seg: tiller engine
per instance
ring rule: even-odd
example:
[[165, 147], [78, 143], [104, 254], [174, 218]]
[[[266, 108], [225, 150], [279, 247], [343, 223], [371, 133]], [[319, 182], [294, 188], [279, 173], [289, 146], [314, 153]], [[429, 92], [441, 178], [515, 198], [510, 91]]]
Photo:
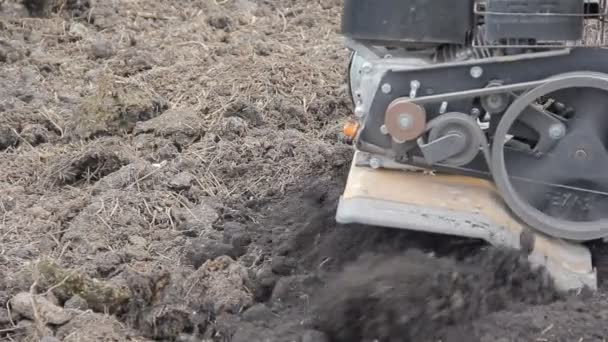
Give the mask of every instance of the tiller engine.
[[356, 119], [344, 129], [357, 149], [346, 188], [338, 209], [337, 220], [343, 223], [358, 223], [479, 238], [494, 244], [529, 250], [531, 259], [547, 267], [564, 288], [595, 287], [595, 274], [589, 251], [582, 243], [608, 237], [608, 51], [605, 38], [606, 0], [344, 0], [342, 31], [352, 52], [349, 80]]

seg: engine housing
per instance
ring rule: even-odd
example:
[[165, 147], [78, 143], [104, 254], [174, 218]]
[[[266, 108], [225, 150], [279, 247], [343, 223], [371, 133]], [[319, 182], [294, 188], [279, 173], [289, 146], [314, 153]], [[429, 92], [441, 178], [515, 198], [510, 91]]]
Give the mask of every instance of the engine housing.
[[473, 27], [473, 0], [385, 0], [381, 1], [359, 0], [345, 0], [342, 21], [342, 33], [346, 37], [373, 45], [396, 46], [410, 45], [449, 44], [465, 44], [467, 38]]

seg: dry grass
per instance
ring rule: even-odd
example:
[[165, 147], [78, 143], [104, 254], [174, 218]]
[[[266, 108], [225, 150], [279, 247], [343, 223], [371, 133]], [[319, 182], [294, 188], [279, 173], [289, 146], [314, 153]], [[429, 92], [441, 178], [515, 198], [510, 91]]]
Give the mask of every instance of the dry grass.
[[[238, 203], [284, 194], [303, 177], [320, 175], [345, 162], [346, 149], [336, 148], [333, 134], [342, 116], [349, 115], [344, 81], [346, 54], [336, 31], [340, 10], [338, 1], [303, 1], [281, 0], [270, 3], [245, 0], [178, 2], [132, 0], [127, 2], [99, 1], [83, 12], [73, 1], [63, 1], [44, 17], [26, 17], [14, 0], [6, 0], [0, 11], [0, 47], [9, 52], [11, 60], [0, 65], [0, 126], [17, 134], [18, 144], [0, 152], [0, 273], [0, 299], [28, 289], [34, 281], [26, 265], [45, 258], [93, 277], [107, 277], [125, 267], [146, 273], [163, 264], [176, 273], [186, 270], [180, 263], [187, 240], [173, 214], [176, 209], [200, 215], [196, 210], [201, 202], [215, 203], [220, 217], [225, 202]], [[28, 125], [37, 125], [48, 132], [48, 142], [30, 144], [21, 136]], [[179, 172], [189, 172], [194, 180], [189, 189], [176, 191], [168, 185]], [[0, 335], [23, 340], [30, 330], [0, 325]], [[112, 54], [101, 58], [92, 55], [92, 44], [103, 40], [112, 46]], [[111, 328], [117, 321], [96, 316], [78, 322], [87, 325], [99, 321]], [[76, 324], [56, 332], [68, 340], [76, 333], [65, 329], [84, 329]], [[209, 226], [199, 236], [214, 236], [219, 233]], [[258, 260], [264, 251], [254, 245], [253, 254]]]

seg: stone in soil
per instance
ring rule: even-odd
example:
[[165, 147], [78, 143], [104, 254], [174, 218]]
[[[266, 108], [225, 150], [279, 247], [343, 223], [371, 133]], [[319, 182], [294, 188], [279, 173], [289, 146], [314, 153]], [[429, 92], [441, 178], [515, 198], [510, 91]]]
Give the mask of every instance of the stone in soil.
[[[57, 306], [47, 299], [41, 296], [36, 296], [35, 300], [37, 311], [41, 320], [50, 324], [57, 325], [61, 325], [66, 323], [73, 317], [61, 307]], [[32, 297], [30, 293], [23, 292], [14, 296], [10, 301], [11, 309], [16, 313], [30, 320], [35, 320]]]
[[77, 295], [74, 295], [74, 296], [67, 300], [64, 304], [64, 308], [67, 309], [74, 309], [84, 311], [88, 309], [88, 303], [81, 297]]
[[169, 186], [172, 190], [179, 191], [187, 190], [192, 186], [192, 182], [195, 180], [195, 176], [188, 172], [180, 172], [174, 177], [169, 181]]

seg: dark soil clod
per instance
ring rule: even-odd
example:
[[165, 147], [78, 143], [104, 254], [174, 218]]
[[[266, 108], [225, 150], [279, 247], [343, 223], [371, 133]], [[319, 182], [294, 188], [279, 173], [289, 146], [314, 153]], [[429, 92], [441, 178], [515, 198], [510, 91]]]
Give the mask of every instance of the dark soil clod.
[[319, 298], [317, 323], [320, 329], [330, 335], [333, 341], [419, 341], [452, 340], [453, 328], [520, 303], [536, 305], [550, 303], [559, 299], [559, 295], [542, 271], [533, 271], [525, 259], [515, 252], [490, 250], [478, 256], [482, 263], [460, 264], [448, 259], [436, 259], [414, 250], [402, 256], [389, 257], [369, 256], [346, 268], [324, 291], [323, 295]]
[[42, 16], [46, 15], [52, 2], [52, 0], [24, 0], [23, 3], [24, 5], [30, 13], [31, 15], [36, 16]]
[[15, 147], [18, 143], [19, 141], [19, 137], [16, 133], [13, 128], [4, 126], [4, 127], [0, 126], [0, 151], [4, 150], [11, 147]]
[[192, 241], [187, 247], [186, 245], [184, 261], [187, 265], [191, 265], [196, 269], [203, 265], [206, 261], [214, 259], [221, 256], [227, 256], [236, 257], [233, 246], [213, 240], [203, 238]]
[[83, 181], [88, 183], [97, 181], [107, 175], [118, 170], [123, 166], [123, 162], [117, 154], [112, 151], [94, 148], [80, 155], [72, 156], [62, 159], [53, 166], [49, 175], [51, 180], [55, 183], [64, 184], [74, 184]]

